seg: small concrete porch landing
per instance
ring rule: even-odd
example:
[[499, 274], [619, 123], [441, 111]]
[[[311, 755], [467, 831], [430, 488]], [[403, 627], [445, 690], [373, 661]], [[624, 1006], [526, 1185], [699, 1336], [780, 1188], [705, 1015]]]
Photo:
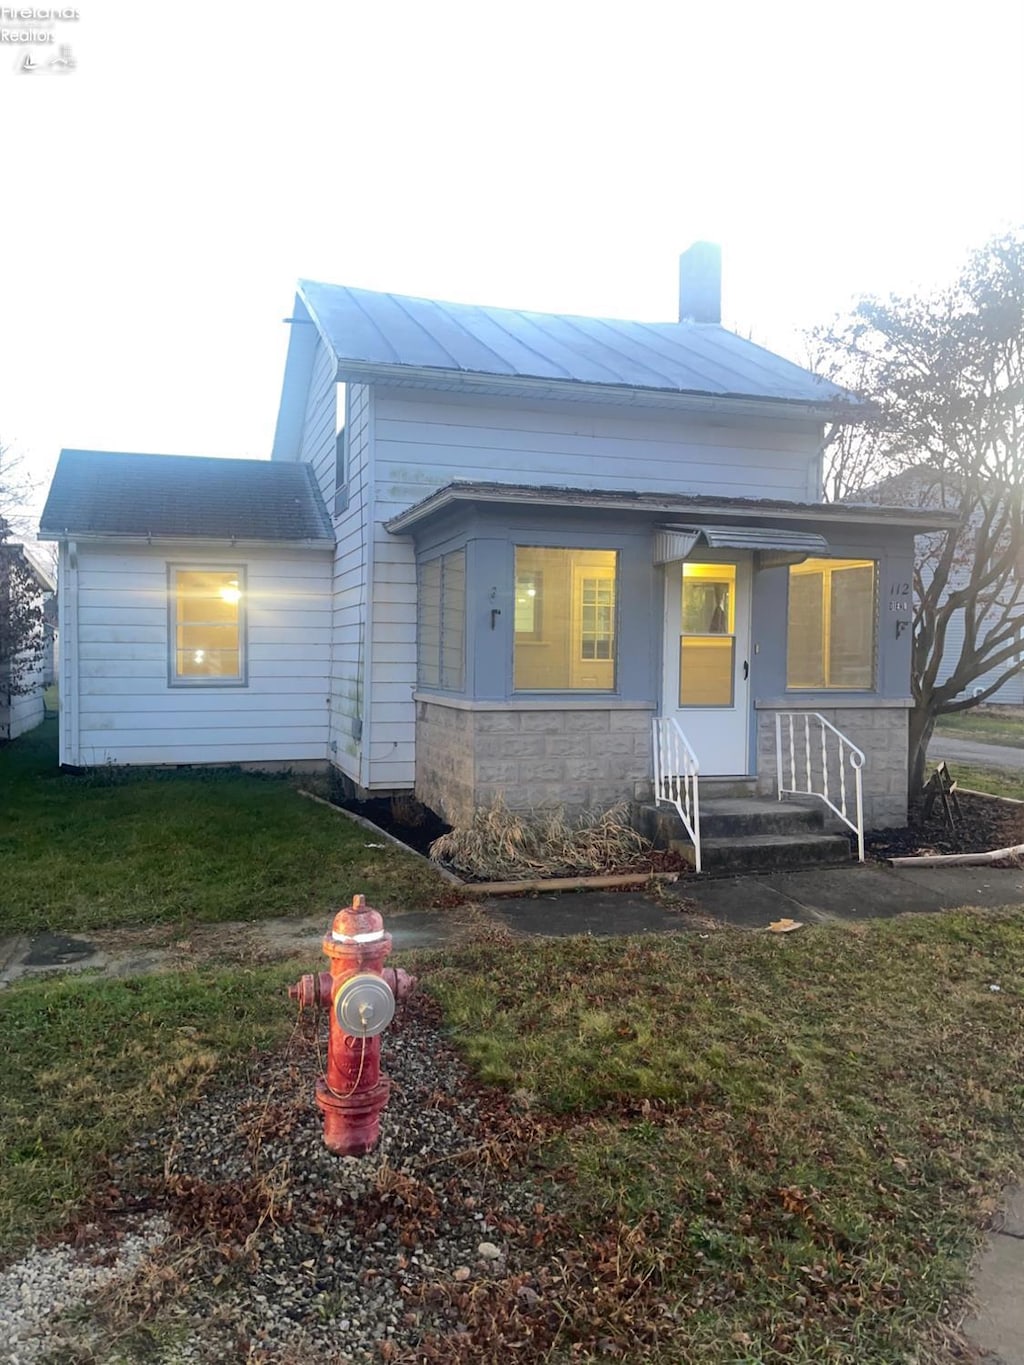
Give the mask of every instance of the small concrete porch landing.
[[[714, 875], [787, 870], [852, 862], [850, 836], [824, 831], [826, 808], [819, 802], [780, 801], [745, 793], [740, 783], [729, 784], [721, 795], [709, 783], [701, 782], [700, 825], [703, 872]], [[695, 857], [694, 847], [675, 809], [668, 805], [643, 805], [638, 816], [641, 830], [657, 847], [672, 849], [692, 863]]]

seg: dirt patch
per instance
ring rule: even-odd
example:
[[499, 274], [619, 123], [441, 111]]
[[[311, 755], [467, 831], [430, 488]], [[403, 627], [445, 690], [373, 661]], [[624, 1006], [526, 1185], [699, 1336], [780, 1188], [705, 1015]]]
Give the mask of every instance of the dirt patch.
[[961, 818], [952, 829], [945, 824], [939, 802], [926, 822], [920, 803], [911, 807], [908, 825], [898, 829], [876, 831], [866, 835], [865, 848], [868, 856], [883, 861], [895, 857], [983, 852], [1024, 843], [1024, 807], [1009, 806], [995, 799], [959, 794]]

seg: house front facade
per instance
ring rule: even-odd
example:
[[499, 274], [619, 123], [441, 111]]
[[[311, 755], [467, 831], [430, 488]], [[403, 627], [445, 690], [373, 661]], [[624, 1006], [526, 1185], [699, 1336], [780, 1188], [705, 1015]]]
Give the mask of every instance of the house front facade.
[[[69, 482], [58, 468], [42, 531], [59, 541], [67, 621], [78, 631], [61, 664], [77, 677], [78, 710], [63, 717], [63, 762], [315, 762], [332, 765], [359, 795], [410, 791], [455, 824], [500, 793], [513, 809], [557, 802], [573, 807], [652, 797], [660, 734], [682, 735], [704, 778], [739, 778], [771, 794], [788, 759], [828, 769], [823, 720], [863, 755], [864, 808], [868, 825], [901, 824], [905, 816], [913, 535], [937, 524], [935, 513], [821, 503], [821, 463], [826, 424], [857, 417], [847, 394], [719, 326], [717, 255], [702, 244], [682, 258], [679, 323], [631, 323], [473, 308], [304, 282], [296, 300], [271, 468], [293, 470], [316, 503], [317, 533], [273, 542], [276, 489], [241, 500], [240, 461], [201, 461], [234, 468], [235, 521], [216, 525], [185, 511], [177, 526], [161, 520], [144, 496], [119, 526], [76, 527]], [[177, 502], [187, 510], [195, 493], [188, 460], [176, 460]]]

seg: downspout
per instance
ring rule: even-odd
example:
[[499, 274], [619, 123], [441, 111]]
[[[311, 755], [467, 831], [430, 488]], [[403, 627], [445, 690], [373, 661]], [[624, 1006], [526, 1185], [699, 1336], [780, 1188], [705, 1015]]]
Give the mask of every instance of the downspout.
[[59, 716], [59, 763], [76, 767], [80, 763], [79, 746], [80, 725], [79, 708], [79, 616], [78, 549], [75, 541], [61, 542], [60, 555], [63, 580], [58, 602], [58, 621], [61, 657]]
[[363, 464], [364, 492], [363, 496], [364, 516], [362, 522], [366, 534], [365, 571], [362, 609], [360, 613], [362, 667], [357, 675], [362, 721], [359, 773], [361, 787], [369, 789], [371, 773], [370, 750], [372, 738], [372, 704], [373, 612], [375, 552], [375, 436], [374, 389], [370, 383], [366, 385], [366, 415], [365, 454]]

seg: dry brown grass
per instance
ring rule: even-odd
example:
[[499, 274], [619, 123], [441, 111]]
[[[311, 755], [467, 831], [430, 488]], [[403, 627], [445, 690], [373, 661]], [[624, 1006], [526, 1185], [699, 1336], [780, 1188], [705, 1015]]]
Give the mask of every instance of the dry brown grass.
[[649, 857], [652, 845], [629, 824], [629, 804], [623, 801], [605, 810], [586, 810], [574, 818], [567, 817], [563, 806], [523, 814], [509, 810], [500, 794], [489, 807], [477, 810], [469, 827], [455, 829], [431, 843], [430, 857], [472, 877], [509, 878], [613, 873], [634, 867]]

